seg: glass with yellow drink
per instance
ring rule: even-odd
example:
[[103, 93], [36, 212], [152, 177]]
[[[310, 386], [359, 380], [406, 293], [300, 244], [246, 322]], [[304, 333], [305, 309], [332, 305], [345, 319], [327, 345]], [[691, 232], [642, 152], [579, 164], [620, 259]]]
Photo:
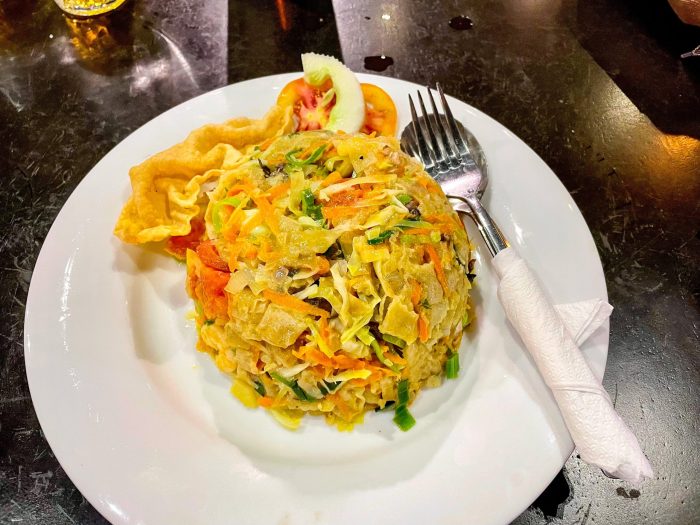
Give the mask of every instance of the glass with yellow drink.
[[122, 5], [127, 0], [55, 0], [56, 4], [65, 12], [76, 16], [96, 16], [110, 11]]

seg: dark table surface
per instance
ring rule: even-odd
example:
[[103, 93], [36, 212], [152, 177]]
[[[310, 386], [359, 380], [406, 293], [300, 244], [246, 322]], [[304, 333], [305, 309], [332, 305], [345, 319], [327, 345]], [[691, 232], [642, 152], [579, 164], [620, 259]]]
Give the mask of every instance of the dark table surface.
[[[46, 442], [33, 409], [25, 375], [23, 349], [24, 306], [34, 264], [49, 227], [68, 196], [95, 163], [129, 133], [163, 111], [198, 94], [243, 79], [300, 69], [298, 53], [311, 50], [336, 55], [356, 71], [365, 71], [365, 56], [390, 56], [394, 62], [382, 74], [421, 83], [440, 81], [448, 92], [481, 109], [515, 132], [550, 165], [577, 202], [592, 232], [604, 266], [613, 312], [608, 366], [603, 383], [655, 466], [656, 477], [637, 489], [605, 477], [573, 455], [543, 495], [514, 523], [700, 524], [700, 354], [698, 341], [700, 157], [700, 58], [680, 60], [678, 55], [700, 44], [700, 29], [681, 24], [664, 1], [562, 0], [441, 0], [434, 2], [415, 0], [315, 0], [130, 0], [120, 12], [92, 21], [67, 20], [50, 0], [4, 0], [0, 2], [0, 216], [2, 226], [0, 284], [0, 524], [92, 524], [105, 522], [71, 483]], [[470, 17], [472, 28], [455, 30], [447, 23], [457, 15]]]

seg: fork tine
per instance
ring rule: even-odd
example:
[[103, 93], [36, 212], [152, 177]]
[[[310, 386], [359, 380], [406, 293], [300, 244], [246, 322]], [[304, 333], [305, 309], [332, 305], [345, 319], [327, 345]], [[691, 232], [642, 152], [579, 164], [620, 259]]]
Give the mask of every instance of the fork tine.
[[401, 147], [411, 156], [420, 158], [419, 153], [415, 144], [415, 139], [413, 133], [404, 133], [401, 138]]
[[419, 123], [418, 115], [412, 98], [409, 94], [409, 104], [411, 113], [414, 136], [417, 144], [419, 157], [423, 163], [427, 168], [431, 167], [436, 164], [436, 158], [433, 152], [428, 145], [427, 138], [423, 129], [423, 128]]
[[435, 158], [435, 163], [439, 165], [441, 170], [447, 168], [448, 166], [445, 160], [446, 155], [442, 149], [434, 130], [430, 115], [427, 111], [422, 97], [420, 92], [417, 92], [418, 99], [422, 114], [422, 128], [426, 131], [430, 141]]
[[443, 152], [449, 164], [451, 164], [455, 167], [459, 165], [460, 161], [460, 154], [453, 141], [451, 141], [446, 128], [443, 122], [444, 117], [438, 110], [432, 93], [432, 89], [428, 87], [428, 94], [436, 125], [437, 130], [440, 137]]
[[442, 106], [445, 114], [446, 120], [450, 129], [453, 140], [456, 146], [459, 151], [460, 155], [466, 155], [469, 151], [465, 141], [462, 136], [458, 126], [457, 127], [456, 121], [448, 104], [443, 90], [440, 84], [436, 84], [440, 97]]

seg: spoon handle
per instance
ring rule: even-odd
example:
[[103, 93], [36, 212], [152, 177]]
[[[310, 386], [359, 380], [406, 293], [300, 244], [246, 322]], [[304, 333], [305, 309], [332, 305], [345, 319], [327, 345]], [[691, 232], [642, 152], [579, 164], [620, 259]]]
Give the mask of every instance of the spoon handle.
[[466, 198], [458, 197], [452, 197], [460, 200], [453, 206], [456, 211], [469, 214], [476, 224], [492, 256], [493, 256], [510, 246], [504, 235], [475, 195]]

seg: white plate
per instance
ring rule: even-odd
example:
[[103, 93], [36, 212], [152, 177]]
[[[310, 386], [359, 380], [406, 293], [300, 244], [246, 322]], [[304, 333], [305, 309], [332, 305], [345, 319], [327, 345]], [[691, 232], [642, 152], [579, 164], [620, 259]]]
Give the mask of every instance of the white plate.
[[[195, 329], [184, 317], [191, 305], [184, 291], [184, 268], [163, 255], [120, 243], [111, 233], [120, 209], [129, 194], [128, 168], [182, 139], [195, 127], [241, 115], [262, 116], [283, 85], [300, 74], [286, 74], [251, 80], [210, 92], [164, 113], [129, 136], [98, 163], [71, 195], [49, 232], [36, 265], [27, 302], [25, 326], [26, 367], [34, 405], [46, 437], [66, 472], [84, 495], [106, 518], [116, 524], [349, 524], [366, 523], [503, 524], [518, 515], [546, 487], [572, 451], [572, 444], [551, 395], [508, 325], [495, 296], [496, 281], [483, 245], [478, 240], [478, 329], [463, 343], [461, 376], [438, 389], [422, 392], [412, 409], [418, 424], [407, 434], [395, 429], [390, 414], [372, 414], [353, 433], [341, 433], [310, 417], [296, 434], [282, 429], [262, 410], [247, 410], [228, 393], [229, 382], [205, 355], [195, 351]], [[476, 109], [451, 98], [454, 113], [482, 143], [490, 166], [491, 184], [484, 203], [538, 275], [556, 303], [607, 295], [601, 265], [589, 230], [570, 196], [544, 162], [511, 132]], [[378, 76], [357, 75], [387, 90], [398, 105], [401, 129], [408, 121], [407, 96], [417, 85]], [[586, 342], [583, 352], [598, 375], [602, 377], [607, 353], [608, 326]]]

